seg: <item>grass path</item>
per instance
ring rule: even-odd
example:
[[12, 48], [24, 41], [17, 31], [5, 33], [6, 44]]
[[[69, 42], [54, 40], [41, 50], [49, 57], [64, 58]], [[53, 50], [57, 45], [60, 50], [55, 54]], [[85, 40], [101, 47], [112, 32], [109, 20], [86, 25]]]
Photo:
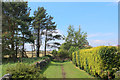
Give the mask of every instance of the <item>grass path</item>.
[[48, 78], [62, 78], [61, 63], [62, 65], [62, 63], [51, 62], [47, 69], [45, 70], [43, 74]]
[[66, 62], [62, 63], [58, 62], [51, 62], [51, 63], [48, 67], [44, 72], [44, 75], [48, 78], [93, 78], [93, 77], [84, 71], [77, 68], [70, 62]]

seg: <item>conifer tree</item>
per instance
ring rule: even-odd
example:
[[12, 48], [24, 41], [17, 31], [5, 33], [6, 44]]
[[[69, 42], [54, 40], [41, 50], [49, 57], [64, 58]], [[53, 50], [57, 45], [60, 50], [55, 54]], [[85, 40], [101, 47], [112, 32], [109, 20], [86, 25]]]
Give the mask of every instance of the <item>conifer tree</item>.
[[34, 18], [33, 22], [34, 30], [36, 31], [37, 35], [37, 49], [36, 56], [39, 57], [39, 53], [40, 47], [42, 43], [42, 42], [41, 38], [42, 40], [41, 34], [44, 29], [45, 25], [46, 17], [47, 14], [45, 9], [43, 8], [45, 7], [38, 7], [38, 11], [34, 11]]
[[[56, 33], [58, 33], [56, 29], [57, 24], [56, 26], [55, 22], [51, 21], [53, 20], [53, 17], [49, 16], [47, 16], [47, 18], [44, 31], [42, 33], [44, 34], [45, 38], [45, 44], [44, 48], [45, 46], [44, 51], [45, 56], [46, 54], [46, 49], [47, 45], [49, 47], [54, 47], [59, 48], [57, 47], [61, 44], [58, 42], [54, 42], [56, 41], [52, 42], [50, 42], [57, 39], [61, 40], [62, 39], [62, 35], [58, 34]], [[49, 43], [48, 44], [48, 42], [49, 42]]]
[[[16, 57], [17, 59], [17, 53], [18, 53], [17, 51], [19, 48], [21, 42], [26, 40], [22, 39], [21, 40], [20, 32], [22, 33], [24, 29], [25, 29], [27, 33], [28, 32], [31, 32], [26, 30], [30, 30], [29, 29], [27, 26], [29, 25], [30, 20], [28, 14], [28, 6], [27, 2], [3, 2], [2, 7], [2, 28], [3, 26], [2, 31], [3, 35], [2, 36], [3, 41], [2, 44], [3, 42], [2, 48], [3, 46], [3, 54], [9, 54], [10, 56], [15, 58]], [[26, 34], [30, 35], [28, 33]], [[27, 28], [25, 28], [26, 26]]]

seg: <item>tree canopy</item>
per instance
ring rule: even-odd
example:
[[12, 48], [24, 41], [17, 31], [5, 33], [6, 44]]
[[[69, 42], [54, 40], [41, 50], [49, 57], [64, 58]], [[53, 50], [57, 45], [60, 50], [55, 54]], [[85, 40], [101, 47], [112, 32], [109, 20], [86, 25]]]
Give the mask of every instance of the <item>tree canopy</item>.
[[87, 40], [87, 33], [86, 32], [82, 32], [80, 27], [79, 25], [79, 30], [77, 31], [75, 31], [74, 27], [70, 25], [68, 28], [67, 33], [68, 31], [68, 34], [66, 38], [65, 39], [65, 44], [64, 42], [61, 46], [61, 48], [68, 50], [69, 50], [71, 46], [78, 47], [80, 49], [82, 49], [86, 47], [86, 45], [90, 45], [89, 44]]

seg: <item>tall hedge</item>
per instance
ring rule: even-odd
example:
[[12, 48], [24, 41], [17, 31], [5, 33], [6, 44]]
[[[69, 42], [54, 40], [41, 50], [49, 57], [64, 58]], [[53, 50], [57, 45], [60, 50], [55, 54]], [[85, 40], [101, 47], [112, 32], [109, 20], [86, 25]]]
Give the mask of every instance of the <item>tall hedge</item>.
[[116, 52], [117, 52], [117, 48], [112, 46], [100, 46], [98, 47], [91, 48], [89, 49], [82, 49], [73, 53], [72, 56], [73, 60], [72, 58], [74, 64], [76, 64], [79, 68], [83, 69], [91, 74], [96, 75], [100, 75], [98, 76], [103, 77], [105, 76], [104, 72], [105, 74], [105, 71], [110, 70], [113, 68], [117, 67], [118, 61], [119, 60], [117, 60], [119, 56], [118, 55]]

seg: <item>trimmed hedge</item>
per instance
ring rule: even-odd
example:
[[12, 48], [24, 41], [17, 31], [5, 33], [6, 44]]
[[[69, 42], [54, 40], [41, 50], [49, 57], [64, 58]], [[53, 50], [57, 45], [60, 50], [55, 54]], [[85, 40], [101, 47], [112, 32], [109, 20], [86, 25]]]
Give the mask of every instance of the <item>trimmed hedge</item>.
[[98, 46], [100, 47], [96, 47], [88, 49], [82, 49], [78, 51], [72, 53], [72, 59], [73, 63], [79, 67], [81, 69], [83, 69], [89, 73], [95, 76], [98, 76], [102, 78], [107, 76], [107, 71], [109, 70], [113, 70], [111, 69], [119, 66], [117, 65], [119, 61], [116, 59], [119, 59], [120, 58], [116, 52], [117, 52], [117, 48], [112, 46]]

